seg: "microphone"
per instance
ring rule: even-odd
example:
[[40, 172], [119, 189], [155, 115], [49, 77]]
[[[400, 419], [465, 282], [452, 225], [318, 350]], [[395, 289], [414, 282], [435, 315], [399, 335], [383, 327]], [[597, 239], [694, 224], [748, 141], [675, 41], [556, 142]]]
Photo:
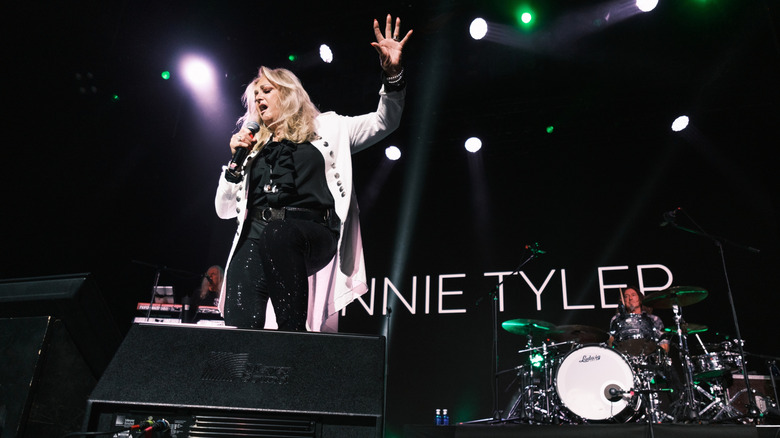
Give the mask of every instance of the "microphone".
[[[243, 180], [243, 171], [242, 166], [245, 159], [249, 152], [247, 147], [237, 147], [225, 173], [225, 178], [229, 181], [235, 183], [239, 182]], [[260, 131], [260, 126], [257, 122], [249, 121], [243, 126], [250, 131], [250, 138], [254, 139], [254, 134]]]
[[605, 389], [604, 394], [608, 400], [612, 402], [616, 402], [622, 399], [622, 394], [631, 394], [631, 390], [625, 391], [615, 384], [610, 384]]
[[546, 254], [546, 251], [539, 249], [539, 244], [540, 243], [536, 242], [532, 244], [526, 244], [524, 248], [528, 250], [533, 254]]
[[658, 225], [662, 227], [666, 226], [671, 224], [674, 225], [676, 221], [676, 217], [678, 213], [678, 212], [682, 210], [681, 207], [678, 207], [673, 210], [663, 213], [662, 218], [663, 216], [663, 221]]

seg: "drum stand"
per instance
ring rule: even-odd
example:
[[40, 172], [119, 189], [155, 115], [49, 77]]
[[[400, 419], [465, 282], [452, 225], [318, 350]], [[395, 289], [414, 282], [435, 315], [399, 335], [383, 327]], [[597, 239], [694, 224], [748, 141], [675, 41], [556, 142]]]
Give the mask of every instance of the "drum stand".
[[[522, 371], [518, 375], [520, 382], [519, 396], [514, 401], [503, 421], [522, 421], [531, 424], [556, 423], [558, 418], [555, 405], [551, 399], [553, 389], [550, 384], [552, 374], [553, 356], [547, 344], [543, 342], [541, 347], [532, 347], [532, 336], [529, 335], [527, 348], [517, 353], [529, 352], [534, 355], [541, 351], [542, 359], [542, 367], [536, 372], [532, 363], [516, 368]], [[570, 343], [568, 342], [554, 344], [550, 344], [549, 347]], [[536, 384], [538, 378], [539, 385]]]
[[665, 421], [670, 421], [674, 420], [674, 417], [662, 411], [659, 407], [658, 392], [670, 391], [667, 389], [655, 389], [651, 387], [651, 381], [655, 372], [653, 375], [644, 375], [640, 374], [639, 377], [643, 387], [640, 389], [633, 391], [639, 394], [640, 397], [644, 398], [645, 408], [644, 419], [649, 423], [661, 423]]
[[699, 413], [697, 409], [697, 402], [694, 395], [694, 389], [695, 385], [693, 375], [693, 366], [690, 358], [690, 354], [687, 339], [687, 329], [684, 334], [682, 327], [684, 321], [682, 318], [680, 307], [678, 303], [674, 303], [672, 307], [678, 338], [680, 357], [685, 373], [685, 383], [683, 391], [683, 397], [675, 403], [683, 403], [682, 408], [677, 407], [681, 410], [681, 415], [676, 415], [675, 418], [683, 418], [695, 421], [699, 420]]
[[[722, 385], [718, 384], [712, 384], [710, 393], [698, 385], [694, 385], [697, 392], [706, 398], [710, 403], [699, 412], [700, 416], [713, 420], [720, 420], [728, 418], [737, 418], [743, 415], [732, 406], [733, 400], [729, 400], [723, 396], [725, 391]], [[718, 412], [710, 417], [705, 415], [711, 408], [714, 413], [716, 408]]]
[[670, 392], [673, 390], [666, 388], [655, 388], [652, 386], [656, 377], [665, 375], [663, 365], [659, 363], [655, 366], [650, 365], [646, 362], [635, 362], [631, 364], [636, 377], [635, 382], [635, 388], [631, 391], [640, 397], [641, 403], [644, 403], [644, 412], [637, 422], [643, 420], [649, 424], [656, 423], [661, 423], [674, 420], [674, 417], [664, 412], [660, 408], [659, 392]]

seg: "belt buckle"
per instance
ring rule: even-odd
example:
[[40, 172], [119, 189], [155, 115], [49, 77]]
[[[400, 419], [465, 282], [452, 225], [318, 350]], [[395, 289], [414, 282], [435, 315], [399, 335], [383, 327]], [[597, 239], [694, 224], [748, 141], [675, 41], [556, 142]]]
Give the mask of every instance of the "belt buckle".
[[273, 220], [279, 220], [284, 219], [285, 215], [285, 209], [276, 209], [269, 207], [262, 209], [260, 214], [262, 221], [269, 222]]

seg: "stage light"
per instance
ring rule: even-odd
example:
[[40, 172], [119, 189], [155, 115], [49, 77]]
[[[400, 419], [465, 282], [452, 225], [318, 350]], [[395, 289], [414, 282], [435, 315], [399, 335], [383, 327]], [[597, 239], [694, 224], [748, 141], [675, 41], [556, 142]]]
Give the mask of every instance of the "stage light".
[[522, 6], [515, 9], [515, 16], [517, 21], [519, 25], [525, 28], [530, 28], [535, 21], [535, 16], [534, 11], [527, 6]]
[[548, 134], [552, 134], [554, 130], [554, 126], [551, 125], [546, 127], [546, 131]]
[[401, 152], [399, 148], [395, 146], [390, 146], [385, 149], [385, 154], [387, 158], [393, 161], [399, 160], [401, 156]]
[[194, 87], [209, 86], [214, 83], [214, 71], [210, 63], [201, 58], [193, 56], [188, 56], [183, 59], [182, 67], [183, 75], [186, 82]]
[[470, 137], [472, 138], [467, 139], [464, 145], [466, 150], [472, 153], [474, 153], [480, 150], [482, 146], [482, 142], [479, 138], [475, 137]]
[[292, 62], [294, 62], [298, 59], [297, 55], [293, 54], [289, 54], [291, 55], [288, 55], [288, 60]]
[[657, 6], [658, 2], [658, 0], [636, 0], [636, 4], [637, 8], [643, 12], [647, 12], [651, 11]]
[[487, 22], [481, 18], [475, 18], [471, 23], [469, 30], [470, 34], [473, 39], [478, 40], [482, 39], [487, 34], [488, 28]]
[[169, 71], [166, 70], [161, 73], [161, 77], [165, 80], [166, 80], [170, 79], [171, 75]]
[[675, 119], [673, 123], [672, 124], [671, 129], [676, 132], [678, 132], [683, 130], [687, 127], [689, 123], [689, 119], [688, 116], [682, 115]]
[[181, 77], [184, 85], [189, 89], [191, 97], [199, 110], [200, 115], [211, 125], [215, 125], [217, 120], [223, 120], [226, 116], [225, 100], [221, 92], [217, 67], [213, 63], [211, 59], [206, 56], [197, 54], [186, 54], [181, 57], [178, 70], [176, 70], [176, 77]]
[[331, 63], [333, 60], [333, 54], [329, 46], [325, 44], [322, 44], [319, 49], [320, 58], [326, 63]]

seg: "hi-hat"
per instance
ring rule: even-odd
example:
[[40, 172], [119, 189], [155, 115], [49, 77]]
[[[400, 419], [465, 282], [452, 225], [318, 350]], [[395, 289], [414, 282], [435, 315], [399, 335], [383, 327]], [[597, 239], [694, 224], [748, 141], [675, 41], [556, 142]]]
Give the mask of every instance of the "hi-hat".
[[535, 335], [549, 332], [555, 325], [545, 321], [529, 319], [515, 319], [502, 322], [502, 328], [507, 331], [514, 334], [526, 336], [527, 335]]
[[608, 339], [608, 335], [606, 331], [591, 326], [581, 325], [561, 325], [550, 331], [550, 338], [556, 341], [575, 341], [579, 343], [598, 343], [606, 341]]
[[703, 300], [708, 296], [708, 292], [703, 288], [692, 286], [676, 286], [647, 295], [643, 301], [643, 304], [654, 308], [672, 308], [675, 304], [679, 306], [687, 306]]

